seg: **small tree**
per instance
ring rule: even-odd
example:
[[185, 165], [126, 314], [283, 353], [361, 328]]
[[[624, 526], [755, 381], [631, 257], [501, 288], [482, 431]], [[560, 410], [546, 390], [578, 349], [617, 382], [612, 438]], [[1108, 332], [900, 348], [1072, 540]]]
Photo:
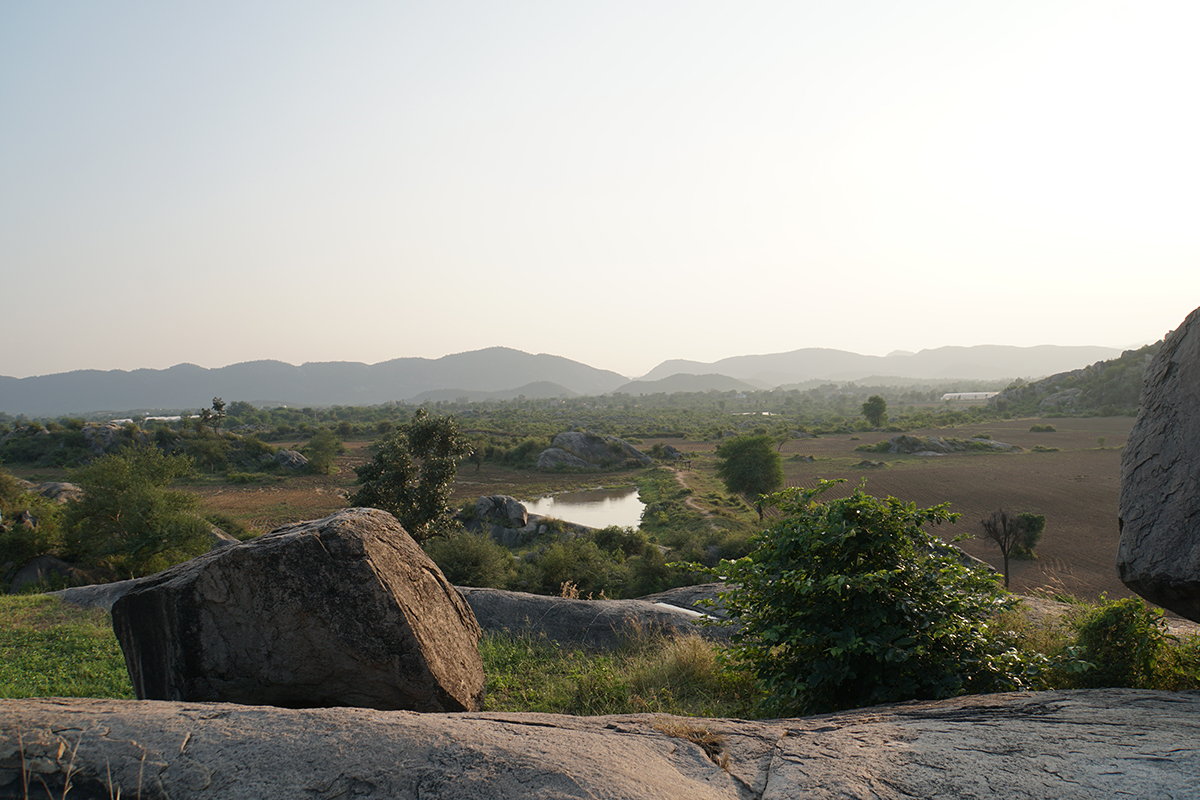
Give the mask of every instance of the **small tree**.
[[471, 445], [460, 432], [454, 417], [429, 417], [424, 409], [418, 409], [410, 423], [400, 428], [375, 446], [375, 454], [369, 463], [356, 468], [359, 490], [349, 499], [352, 505], [375, 507], [392, 513], [419, 543], [445, 531], [449, 513], [448, 499], [451, 486], [457, 474], [457, 461], [471, 452]]
[[1005, 589], [1009, 588], [1010, 582], [1010, 571], [1009, 566], [1010, 558], [1017, 550], [1023, 540], [1023, 531], [1016, 518], [1002, 509], [994, 512], [991, 516], [981, 521], [985, 536], [997, 546], [1002, 554]]
[[226, 416], [226, 403], [221, 397], [214, 397], [212, 401], [212, 412], [211, 417], [213, 426], [214, 434], [219, 434], [219, 430]]
[[1034, 558], [1034, 549], [1042, 537], [1046, 523], [1046, 516], [1028, 512], [1023, 512], [1018, 514], [1016, 518], [1021, 534], [1013, 555], [1019, 558]]
[[82, 499], [68, 503], [65, 510], [66, 545], [85, 562], [107, 567], [126, 577], [136, 577], [160, 570], [204, 552], [209, 548], [208, 526], [194, 514], [199, 501], [193, 494], [167, 489], [174, 481], [195, 474], [191, 458], [169, 455], [149, 446], [135, 446], [102, 456], [72, 474], [72, 479], [85, 490]]
[[991, 627], [991, 617], [1007, 604], [1002, 593], [985, 571], [965, 566], [922, 526], [955, 520], [945, 504], [922, 510], [891, 497], [883, 500], [865, 494], [861, 487], [848, 497], [819, 503], [819, 498], [835, 481], [821, 481], [817, 489], [787, 489], [769, 498], [784, 513], [782, 519], [753, 538], [755, 549], [749, 555], [707, 571], [727, 582], [728, 589], [719, 595], [733, 627], [733, 654], [751, 668], [762, 690], [764, 711], [771, 714], [808, 714], [910, 699], [930, 699], [1019, 688], [1024, 667], [1020, 657]]
[[862, 413], [872, 427], [881, 427], [888, 419], [886, 399], [878, 395], [874, 395], [869, 397], [867, 401], [862, 404]]
[[745, 496], [754, 503], [761, 522], [764, 517], [763, 496], [783, 486], [782, 458], [773, 448], [774, 441], [770, 435], [743, 436], [724, 442], [716, 449], [717, 473], [730, 492]]
[[342, 441], [331, 431], [326, 428], [321, 428], [311, 437], [309, 441], [301, 450], [304, 456], [308, 458], [308, 469], [317, 474], [330, 474], [337, 471], [335, 465], [336, 458], [345, 451]]

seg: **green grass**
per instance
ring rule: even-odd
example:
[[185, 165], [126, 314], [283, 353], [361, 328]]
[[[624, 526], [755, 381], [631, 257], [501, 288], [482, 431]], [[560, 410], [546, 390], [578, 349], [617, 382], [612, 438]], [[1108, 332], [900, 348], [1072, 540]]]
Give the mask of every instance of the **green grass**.
[[134, 698], [123, 656], [112, 630], [109, 614], [95, 609], [78, 609], [46, 595], [0, 595], [0, 698], [15, 698], [48, 696]]
[[487, 678], [486, 711], [528, 711], [582, 715], [655, 712], [683, 716], [728, 717], [746, 714], [753, 698], [752, 683], [747, 675], [728, 669], [720, 663], [715, 646], [695, 636], [675, 640], [651, 638], [631, 642], [619, 652], [597, 654], [557, 645], [549, 640], [499, 634], [485, 634], [480, 646]]

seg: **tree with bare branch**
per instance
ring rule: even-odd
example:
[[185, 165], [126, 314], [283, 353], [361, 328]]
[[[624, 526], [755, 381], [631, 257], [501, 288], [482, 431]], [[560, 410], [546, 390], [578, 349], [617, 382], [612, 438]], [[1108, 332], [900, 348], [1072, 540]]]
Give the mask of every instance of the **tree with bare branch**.
[[1009, 566], [1010, 556], [1024, 542], [1024, 531], [1016, 516], [1008, 514], [1004, 509], [992, 512], [991, 516], [981, 521], [985, 537], [997, 545], [1003, 557], [1003, 570], [1006, 590], [1009, 586], [1010, 581]]

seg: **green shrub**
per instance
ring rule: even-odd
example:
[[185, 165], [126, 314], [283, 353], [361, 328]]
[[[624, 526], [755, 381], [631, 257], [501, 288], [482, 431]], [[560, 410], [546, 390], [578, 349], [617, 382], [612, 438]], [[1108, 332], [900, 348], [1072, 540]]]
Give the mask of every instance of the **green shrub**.
[[1056, 432], [1056, 428], [1052, 425], [1048, 424], [1036, 424], [1030, 427], [1030, 432], [1041, 433]]
[[754, 673], [764, 697], [763, 709], [770, 714], [803, 714], [913, 699], [935, 699], [964, 694], [1001, 691], [1022, 687], [1030, 664], [992, 627], [991, 618], [1009, 603], [989, 573], [965, 566], [922, 526], [955, 520], [944, 505], [922, 510], [891, 497], [882, 500], [866, 495], [860, 486], [851, 496], [822, 503], [818, 497], [836, 482], [823, 480], [815, 490], [787, 489], [770, 497], [784, 517], [754, 538], [755, 550], [744, 558], [723, 562], [710, 573], [729, 582], [721, 597], [735, 630], [732, 653]]
[[1079, 624], [1077, 644], [1079, 657], [1092, 666], [1078, 674], [1076, 683], [1079, 688], [1115, 687], [1150, 688], [1156, 684], [1157, 665], [1167, 646], [1169, 639], [1163, 612], [1146, 606], [1141, 598], [1128, 598], [1105, 603], [1089, 612]]
[[66, 504], [64, 515], [66, 546], [85, 563], [112, 569], [124, 577], [137, 577], [157, 571], [207, 551], [209, 544], [207, 524], [193, 514], [199, 503], [197, 496], [167, 488], [175, 481], [194, 474], [193, 462], [187, 457], [166, 455], [151, 446], [135, 446], [102, 456], [87, 466], [72, 473], [72, 479], [84, 489], [84, 498]]
[[498, 543], [486, 532], [472, 532], [459, 528], [446, 536], [429, 539], [423, 545], [425, 551], [452, 584], [466, 587], [507, 588], [515, 575], [515, 559], [510, 551]]

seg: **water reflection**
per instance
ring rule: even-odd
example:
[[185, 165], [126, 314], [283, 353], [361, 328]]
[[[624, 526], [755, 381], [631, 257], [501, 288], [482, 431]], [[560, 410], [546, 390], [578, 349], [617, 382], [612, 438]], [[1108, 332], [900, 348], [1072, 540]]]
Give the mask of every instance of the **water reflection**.
[[637, 528], [640, 523], [641, 515], [644, 505], [638, 498], [636, 487], [622, 487], [613, 489], [598, 489], [564, 493], [523, 502], [529, 512], [597, 528], [613, 525]]

